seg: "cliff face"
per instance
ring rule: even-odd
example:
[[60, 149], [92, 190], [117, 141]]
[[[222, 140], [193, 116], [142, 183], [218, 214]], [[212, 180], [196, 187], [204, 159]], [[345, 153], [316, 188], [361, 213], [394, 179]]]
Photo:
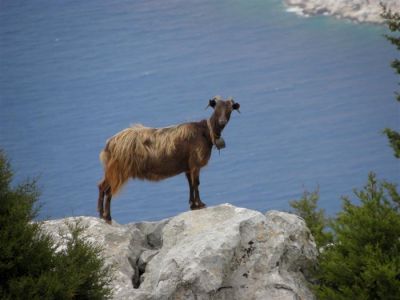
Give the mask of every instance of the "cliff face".
[[315, 299], [307, 286], [307, 277], [309, 269], [315, 264], [317, 253], [314, 241], [304, 221], [296, 215], [275, 211], [268, 212], [264, 215], [259, 212], [226, 204], [195, 211], [189, 211], [167, 220], [120, 225], [115, 223], [111, 226], [96, 218], [90, 217], [81, 217], [47, 221], [43, 223], [44, 228], [61, 242], [59, 232], [66, 229], [65, 223], [78, 220], [89, 228], [84, 232], [88, 239], [103, 246], [108, 263], [113, 264], [117, 270], [113, 286], [115, 299], [253, 299]]

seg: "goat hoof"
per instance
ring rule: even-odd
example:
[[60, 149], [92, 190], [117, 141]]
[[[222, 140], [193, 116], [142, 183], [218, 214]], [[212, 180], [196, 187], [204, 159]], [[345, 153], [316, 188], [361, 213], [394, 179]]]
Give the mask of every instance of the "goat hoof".
[[206, 207], [207, 206], [203, 203], [201, 202], [199, 203], [198, 201], [197, 203], [191, 204], [190, 209], [193, 210], [198, 210]]
[[103, 215], [102, 217], [105, 221], [106, 223], [111, 225], [112, 223], [112, 219], [110, 215]]
[[190, 207], [191, 210], [197, 210], [201, 208], [199, 206], [195, 204], [191, 204]]

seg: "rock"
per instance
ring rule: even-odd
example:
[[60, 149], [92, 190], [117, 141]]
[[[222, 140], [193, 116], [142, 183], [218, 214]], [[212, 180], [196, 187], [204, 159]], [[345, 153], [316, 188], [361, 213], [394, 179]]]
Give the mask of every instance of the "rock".
[[359, 22], [382, 23], [384, 22], [380, 15], [382, 11], [380, 4], [381, 2], [394, 11], [400, 12], [400, 1], [396, 0], [284, 0], [285, 5], [290, 9], [287, 10], [303, 15], [316, 15], [321, 14], [334, 16], [338, 18], [344, 18]]
[[132, 223], [127, 225], [127, 227], [138, 230], [144, 234], [146, 239], [147, 245], [152, 248], [160, 248], [162, 244], [162, 231], [163, 227], [167, 224], [169, 220], [167, 219], [161, 221], [155, 222], [148, 222]]
[[58, 230], [65, 227], [65, 221], [79, 220], [88, 227], [85, 233], [87, 237], [103, 246], [109, 263], [114, 263], [118, 271], [114, 283], [114, 299], [121, 299], [247, 299], [315, 299], [307, 285], [309, 270], [315, 265], [317, 252], [313, 238], [304, 221], [296, 215], [275, 211], [271, 211], [265, 214], [255, 211], [225, 204], [200, 210], [186, 212], [168, 220], [122, 225], [116, 224], [113, 220], [113, 225], [108, 225], [99, 219], [87, 217], [72, 218], [44, 222], [44, 228], [59, 239]]

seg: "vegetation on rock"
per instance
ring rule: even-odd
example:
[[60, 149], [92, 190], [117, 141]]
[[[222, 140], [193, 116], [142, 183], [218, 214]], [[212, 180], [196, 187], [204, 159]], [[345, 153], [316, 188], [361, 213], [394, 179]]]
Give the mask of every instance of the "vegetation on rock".
[[292, 201], [291, 205], [299, 215], [304, 216], [306, 221], [320, 248], [319, 263], [315, 273], [316, 283], [314, 287], [318, 299], [400, 299], [400, 197], [395, 185], [384, 181], [380, 183], [376, 178], [375, 174], [371, 173], [365, 187], [361, 190], [354, 192], [357, 198], [356, 204], [352, 203], [348, 197], [343, 197], [343, 209], [338, 215], [327, 222], [323, 211], [317, 208], [318, 193], [307, 194], [299, 201]]
[[329, 224], [329, 219], [327, 218], [323, 209], [318, 209], [319, 191], [318, 190], [311, 192], [305, 191], [301, 199], [296, 201], [290, 201], [291, 207], [295, 209], [295, 213], [304, 219], [314, 238], [318, 249], [319, 248], [324, 246], [331, 242], [333, 237], [331, 232], [327, 231]]
[[103, 250], [84, 239], [81, 234], [84, 228], [78, 224], [69, 226], [69, 232], [65, 236], [65, 244], [61, 245], [54, 242], [51, 237], [42, 230], [40, 223], [32, 222], [38, 211], [37, 202], [39, 195], [35, 180], [27, 181], [15, 187], [11, 186], [13, 175], [10, 165], [4, 153], [0, 150], [0, 292], [0, 299], [106, 299], [111, 297], [111, 289], [109, 285], [112, 278], [111, 267], [106, 265], [101, 255]]

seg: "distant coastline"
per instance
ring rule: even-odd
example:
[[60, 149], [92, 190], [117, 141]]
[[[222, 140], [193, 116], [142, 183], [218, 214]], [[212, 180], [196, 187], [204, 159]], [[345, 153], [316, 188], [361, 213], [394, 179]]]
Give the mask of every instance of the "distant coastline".
[[386, 6], [394, 11], [400, 12], [400, 1], [396, 0], [322, 0], [284, 0], [285, 5], [288, 7], [287, 11], [296, 13], [296, 14], [304, 16], [319, 15], [329, 15], [341, 19], [348, 19], [356, 22], [365, 23], [375, 23], [379, 24], [384, 22], [383, 21], [380, 15], [382, 9], [379, 2], [383, 2]]

